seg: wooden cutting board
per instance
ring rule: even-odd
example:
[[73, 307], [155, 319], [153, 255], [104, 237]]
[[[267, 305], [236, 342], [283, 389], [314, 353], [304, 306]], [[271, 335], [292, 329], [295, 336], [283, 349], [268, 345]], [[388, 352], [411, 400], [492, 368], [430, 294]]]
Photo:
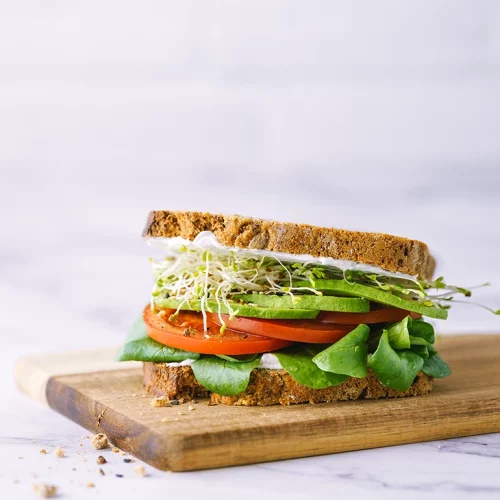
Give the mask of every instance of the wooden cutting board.
[[20, 360], [16, 369], [16, 380], [21, 389], [92, 432], [105, 432], [115, 445], [161, 470], [186, 471], [317, 455], [495, 432], [500, 432], [500, 335], [469, 335], [444, 338], [437, 344], [441, 355], [451, 366], [454, 375], [446, 379], [435, 381], [435, 390], [423, 397], [386, 400], [366, 400], [325, 404], [263, 407], [246, 407], [208, 406], [206, 400], [201, 400], [189, 410], [187, 404], [154, 409], [150, 404], [151, 396], [145, 396], [142, 389], [140, 364], [131, 363], [123, 364], [112, 363], [114, 350], [105, 350], [37, 356]]

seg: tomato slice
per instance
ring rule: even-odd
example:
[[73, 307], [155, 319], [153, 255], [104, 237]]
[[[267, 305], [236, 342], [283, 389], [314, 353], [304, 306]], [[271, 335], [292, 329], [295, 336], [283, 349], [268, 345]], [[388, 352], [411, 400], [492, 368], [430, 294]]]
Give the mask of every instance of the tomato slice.
[[396, 322], [400, 321], [409, 315], [414, 319], [418, 319], [422, 315], [396, 308], [383, 308], [364, 313], [348, 313], [323, 311], [317, 316], [316, 321], [317, 321], [339, 325], [351, 325]]
[[167, 346], [204, 354], [223, 354], [227, 355], [254, 354], [277, 350], [290, 345], [288, 341], [264, 337], [236, 331], [228, 328], [221, 334], [219, 325], [212, 321], [208, 322], [209, 332], [204, 332], [203, 318], [201, 313], [189, 311], [180, 311], [174, 323], [167, 320], [176, 310], [166, 310], [163, 315], [158, 315], [148, 304], [142, 313], [148, 335], [156, 341]]
[[[251, 334], [297, 342], [312, 343], [332, 343], [338, 341], [355, 328], [355, 326], [341, 325], [339, 326], [313, 320], [279, 320], [239, 317], [230, 320], [228, 315], [221, 315], [228, 328], [235, 331], [250, 333]], [[220, 325], [221, 322], [217, 314], [208, 314], [210, 321]]]

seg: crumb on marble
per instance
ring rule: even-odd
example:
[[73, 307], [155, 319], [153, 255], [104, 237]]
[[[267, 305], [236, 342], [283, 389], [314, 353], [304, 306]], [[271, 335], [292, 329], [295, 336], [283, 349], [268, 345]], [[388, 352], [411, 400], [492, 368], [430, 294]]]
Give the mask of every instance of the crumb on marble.
[[47, 451], [45, 449], [41, 449], [40, 452], [40, 454], [45, 454], [43, 455], [47, 454]]
[[91, 439], [91, 441], [93, 448], [97, 450], [104, 449], [109, 447], [109, 443], [108, 438], [105, 434], [101, 433], [94, 435]]
[[119, 448], [118, 448], [114, 446], [112, 446], [112, 452], [114, 453], [118, 453], [120, 452]]
[[91, 482], [89, 482], [88, 484], [87, 482], [87, 487], [92, 488], [96, 487], [95, 486], [95, 484]]
[[39, 495], [40, 497], [47, 498], [51, 498], [56, 496], [57, 492], [57, 488], [55, 485], [47, 484], [34, 484], [32, 487], [35, 494]]
[[97, 460], [97, 464], [103, 464], [107, 463], [107, 462], [106, 458], [102, 456], [98, 456]]
[[139, 475], [143, 477], [145, 477], [146, 476], [146, 472], [145, 467], [141, 465], [138, 465], [134, 468], [134, 472]]
[[54, 455], [59, 458], [61, 458], [65, 456], [64, 450], [62, 448], [58, 447], [56, 447], [54, 451]]

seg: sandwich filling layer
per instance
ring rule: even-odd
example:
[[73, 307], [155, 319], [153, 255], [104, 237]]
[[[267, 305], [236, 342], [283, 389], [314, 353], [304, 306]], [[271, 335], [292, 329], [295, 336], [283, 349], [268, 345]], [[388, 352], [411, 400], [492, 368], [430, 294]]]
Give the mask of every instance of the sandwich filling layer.
[[471, 296], [470, 290], [446, 284], [442, 278], [431, 281], [347, 260], [221, 246], [212, 232], [200, 232], [193, 241], [180, 238], [150, 238], [149, 242], [159, 255], [151, 259], [154, 281], [150, 302], [134, 325], [125, 344], [118, 354], [118, 360], [134, 360], [162, 364], [172, 368], [189, 366], [197, 382], [211, 393], [233, 397], [245, 392], [253, 370], [285, 370], [296, 383], [313, 390], [338, 386], [350, 379], [365, 379], [370, 372], [386, 389], [405, 394], [420, 374], [433, 378], [446, 377], [452, 372], [436, 351], [434, 326], [423, 318], [446, 319], [450, 305], [457, 295]]

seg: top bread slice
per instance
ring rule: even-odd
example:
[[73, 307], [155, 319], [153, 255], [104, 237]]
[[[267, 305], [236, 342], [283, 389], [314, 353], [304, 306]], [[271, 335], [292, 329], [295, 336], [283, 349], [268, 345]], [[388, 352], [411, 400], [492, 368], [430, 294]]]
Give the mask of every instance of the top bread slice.
[[181, 237], [191, 241], [202, 231], [211, 231], [222, 246], [254, 250], [262, 250], [287, 253], [295, 255], [308, 254], [314, 257], [330, 257], [334, 259], [342, 259], [379, 267], [390, 272], [397, 272], [419, 277], [425, 280], [431, 280], [435, 266], [435, 261], [425, 243], [416, 240], [380, 233], [352, 231], [340, 229], [319, 227], [310, 225], [259, 219], [237, 215], [228, 215], [186, 211], [151, 211], [143, 232], [143, 237]]

